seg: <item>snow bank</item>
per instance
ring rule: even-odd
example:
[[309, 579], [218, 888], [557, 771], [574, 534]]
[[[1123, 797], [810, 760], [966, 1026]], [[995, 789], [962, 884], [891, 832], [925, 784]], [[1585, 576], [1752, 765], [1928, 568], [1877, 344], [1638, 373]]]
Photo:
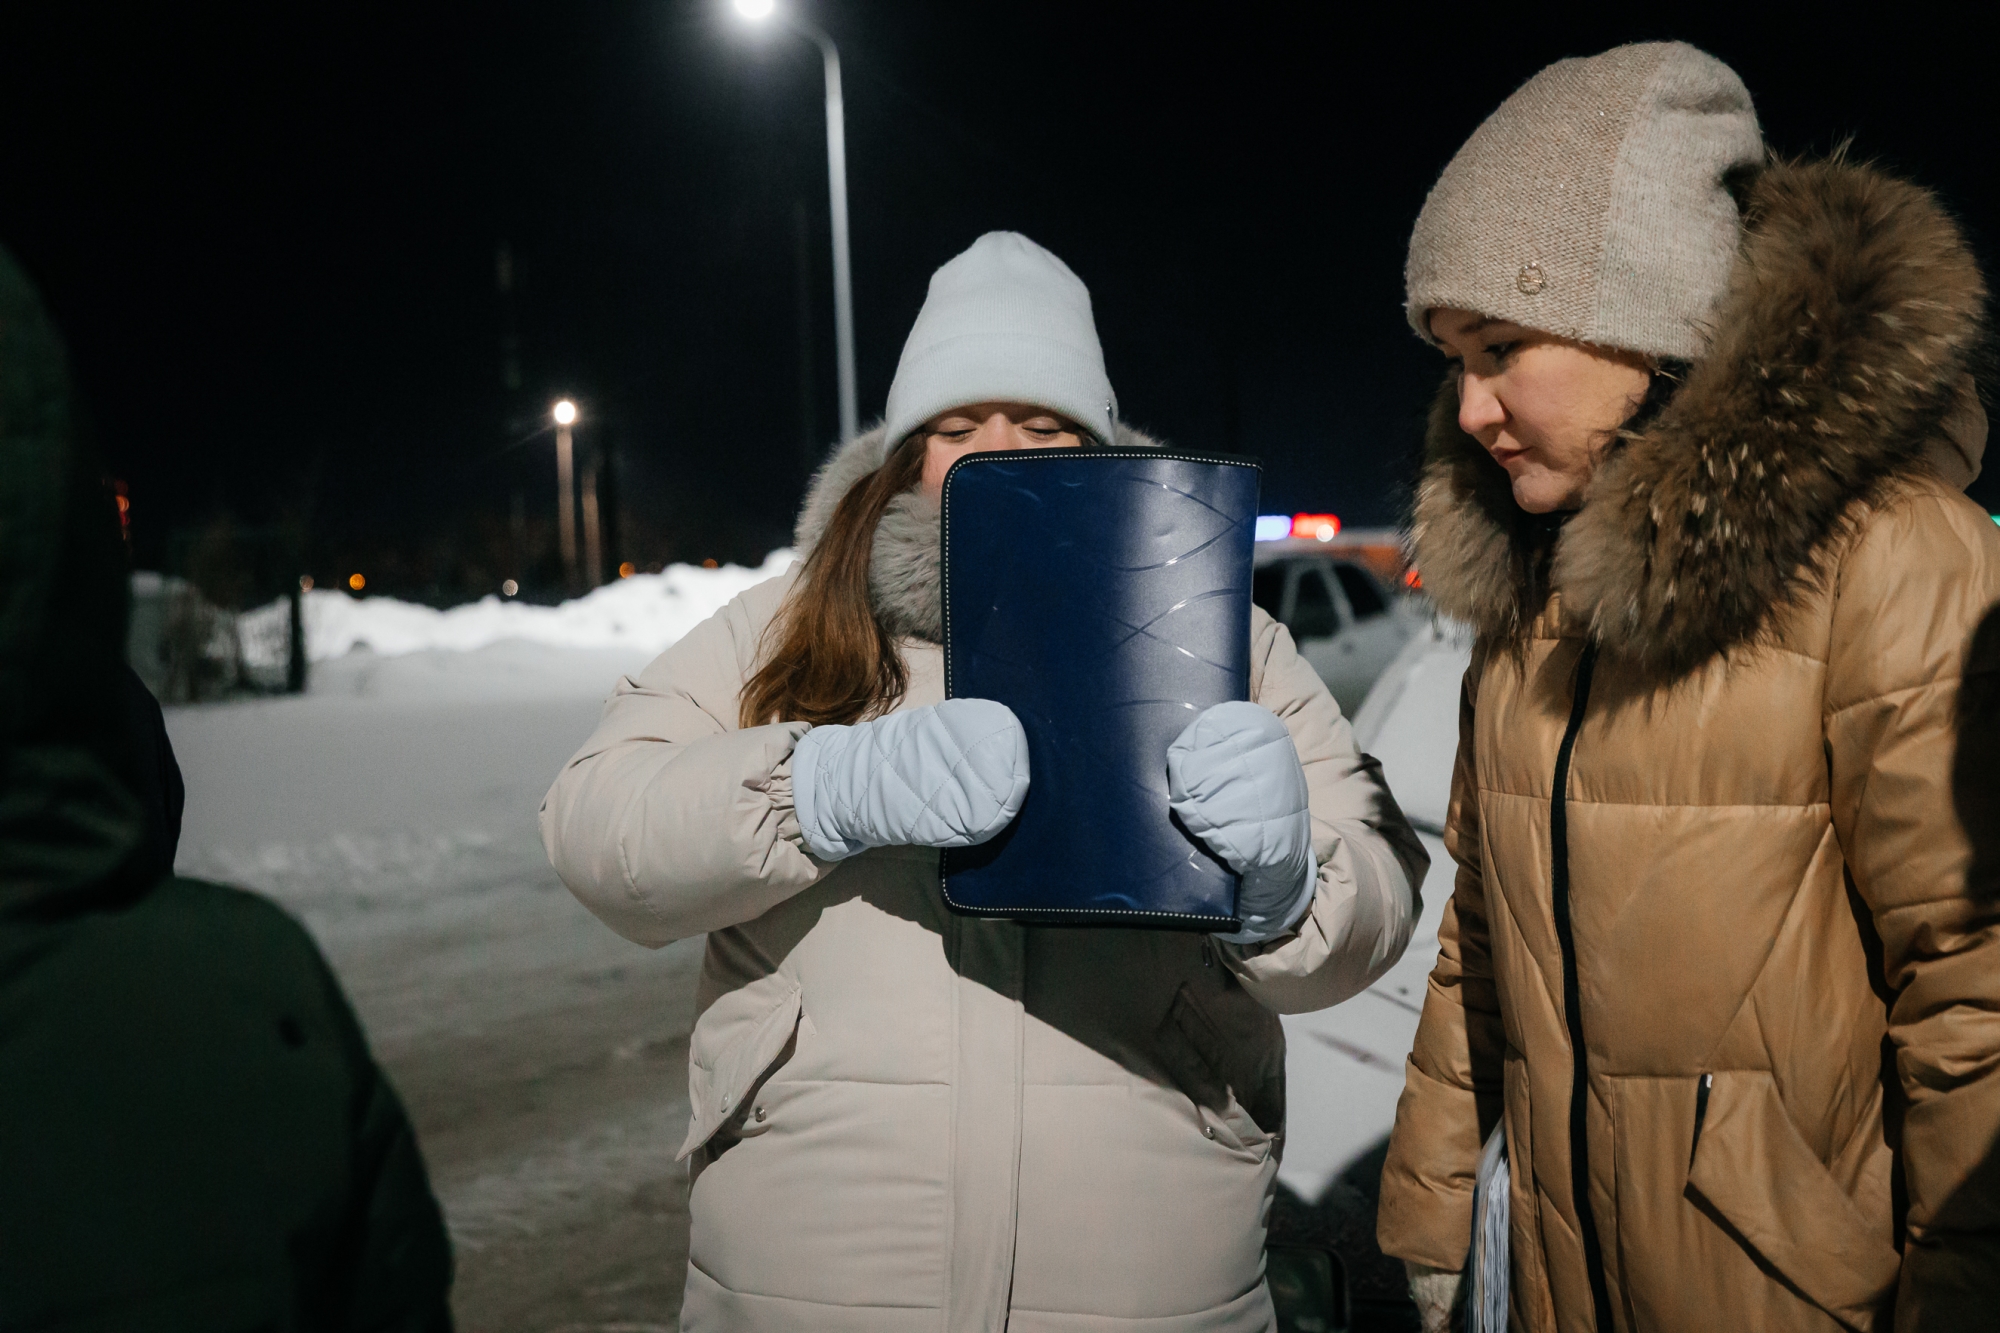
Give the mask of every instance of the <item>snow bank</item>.
[[[788, 548], [772, 552], [756, 570], [732, 565], [712, 569], [676, 564], [659, 574], [636, 574], [551, 608], [493, 597], [443, 610], [383, 597], [353, 597], [343, 592], [316, 589], [306, 594], [304, 613], [308, 656], [317, 662], [339, 657], [362, 645], [384, 657], [431, 651], [466, 652], [509, 640], [580, 649], [623, 649], [656, 654], [749, 587], [783, 572], [795, 558]], [[238, 623], [246, 662], [253, 667], [282, 664], [289, 608], [282, 599], [244, 614]]]

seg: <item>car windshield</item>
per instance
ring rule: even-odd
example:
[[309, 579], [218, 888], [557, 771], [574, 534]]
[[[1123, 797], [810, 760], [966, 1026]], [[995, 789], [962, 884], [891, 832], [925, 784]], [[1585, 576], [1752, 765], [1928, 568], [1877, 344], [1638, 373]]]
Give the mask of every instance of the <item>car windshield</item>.
[[1283, 619], [1282, 606], [1286, 569], [1284, 564], [1274, 564], [1255, 569], [1253, 575], [1252, 598], [1255, 605], [1263, 609], [1274, 619]]
[[1359, 567], [1348, 564], [1335, 564], [1333, 568], [1345, 593], [1353, 614], [1358, 621], [1385, 612], [1387, 607], [1373, 580]]
[[1337, 614], [1330, 590], [1320, 570], [1308, 566], [1301, 569], [1295, 595], [1292, 621], [1289, 627], [1296, 640], [1330, 637], [1339, 630]]

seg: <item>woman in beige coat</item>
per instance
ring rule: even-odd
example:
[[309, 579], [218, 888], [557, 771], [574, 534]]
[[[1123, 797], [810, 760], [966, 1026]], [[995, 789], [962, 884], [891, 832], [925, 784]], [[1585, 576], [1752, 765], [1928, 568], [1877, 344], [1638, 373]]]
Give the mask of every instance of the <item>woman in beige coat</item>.
[[[1441, 1328], [1467, 1254], [1481, 1145], [1498, 1121], [1510, 1155], [1511, 1324], [1531, 1330], [1942, 1330], [1992, 1326], [2000, 1309], [2000, 917], [1990, 894], [1968, 893], [1969, 841], [1953, 810], [1954, 714], [1961, 678], [2000, 667], [1968, 650], [1976, 624], [2000, 596], [2000, 530], [1959, 492], [1977, 471], [1986, 425], [1967, 372], [1982, 339], [1983, 283], [1959, 231], [1925, 191], [1850, 162], [1767, 163], [1748, 95], [1729, 68], [1683, 44], [1644, 44], [1551, 66], [1510, 97], [1449, 164], [1417, 223], [1408, 265], [1410, 319], [1452, 362], [1433, 419], [1414, 539], [1422, 579], [1442, 608], [1480, 630], [1465, 688], [1447, 843], [1459, 867], [1384, 1175], [1379, 1230], [1384, 1251], [1409, 1260], [1430, 1327]], [[1991, 784], [1992, 755], [1960, 774]]]
[[[992, 703], [941, 699], [937, 487], [950, 460], [971, 449], [1055, 444], [1148, 445], [1117, 424], [1084, 288], [1058, 260], [1019, 236], [993, 233], [938, 273], [898, 370], [885, 428], [844, 445], [817, 477], [798, 524], [799, 566], [737, 599], [617, 690], [599, 727], [550, 789], [541, 823], [552, 862], [578, 898], [625, 936], [648, 946], [708, 934], [690, 1061], [691, 1240], [683, 1329], [912, 1330], [1268, 1330], [1274, 1317], [1262, 1280], [1262, 1245], [1284, 1115], [1283, 1040], [1276, 1013], [1327, 1007], [1365, 988], [1400, 956], [1413, 926], [1425, 856], [1327, 691], [1268, 616], [1253, 617], [1251, 694], [1269, 728], [1298, 796], [1293, 881], [1241, 938], [1121, 929], [1053, 929], [951, 915], [938, 893], [937, 847], [1004, 827], [1029, 776], [1006, 763], [1010, 714], [978, 733], [984, 783], [941, 782], [926, 806], [952, 828], [882, 832], [890, 813], [839, 823], [831, 754]], [[882, 651], [844, 684], [830, 646], [857, 635]], [[841, 620], [842, 578], [862, 602], [860, 626]]]

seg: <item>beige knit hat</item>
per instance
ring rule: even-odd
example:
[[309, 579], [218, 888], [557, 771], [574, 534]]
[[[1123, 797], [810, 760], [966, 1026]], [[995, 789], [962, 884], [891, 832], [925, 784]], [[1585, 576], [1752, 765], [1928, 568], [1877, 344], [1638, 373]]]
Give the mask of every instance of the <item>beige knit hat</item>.
[[1663, 357], [1695, 360], [1706, 342], [1703, 323], [1728, 282], [1741, 230], [1738, 209], [1723, 183], [1728, 172], [1762, 162], [1764, 150], [1752, 100], [1729, 66], [1683, 42], [1627, 44], [1594, 57], [1561, 60], [1536, 74], [1488, 117], [1448, 164], [1426, 201], [1413, 232], [1406, 269], [1407, 316], [1418, 333], [1428, 339], [1427, 314], [1437, 308], [1460, 308], [1585, 342]]

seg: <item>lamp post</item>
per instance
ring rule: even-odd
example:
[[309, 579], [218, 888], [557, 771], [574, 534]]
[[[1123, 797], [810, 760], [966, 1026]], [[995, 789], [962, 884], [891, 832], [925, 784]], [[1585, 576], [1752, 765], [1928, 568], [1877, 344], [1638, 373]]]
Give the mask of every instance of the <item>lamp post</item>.
[[602, 527], [598, 485], [599, 481], [598, 451], [593, 450], [583, 472], [581, 496], [584, 568], [583, 591], [599, 587], [604, 569], [603, 556]]
[[858, 428], [844, 139], [844, 116], [840, 58], [835, 43], [820, 27], [788, 10], [780, 11], [775, 0], [732, 0], [738, 15], [754, 23], [774, 17], [817, 45], [822, 53], [833, 259], [836, 347], [840, 437], [843, 442], [856, 436]]
[[575, 402], [565, 398], [556, 402], [550, 411], [557, 429], [557, 463], [559, 494], [559, 532], [567, 591], [577, 591], [578, 568], [576, 506], [572, 428], [579, 414]]

